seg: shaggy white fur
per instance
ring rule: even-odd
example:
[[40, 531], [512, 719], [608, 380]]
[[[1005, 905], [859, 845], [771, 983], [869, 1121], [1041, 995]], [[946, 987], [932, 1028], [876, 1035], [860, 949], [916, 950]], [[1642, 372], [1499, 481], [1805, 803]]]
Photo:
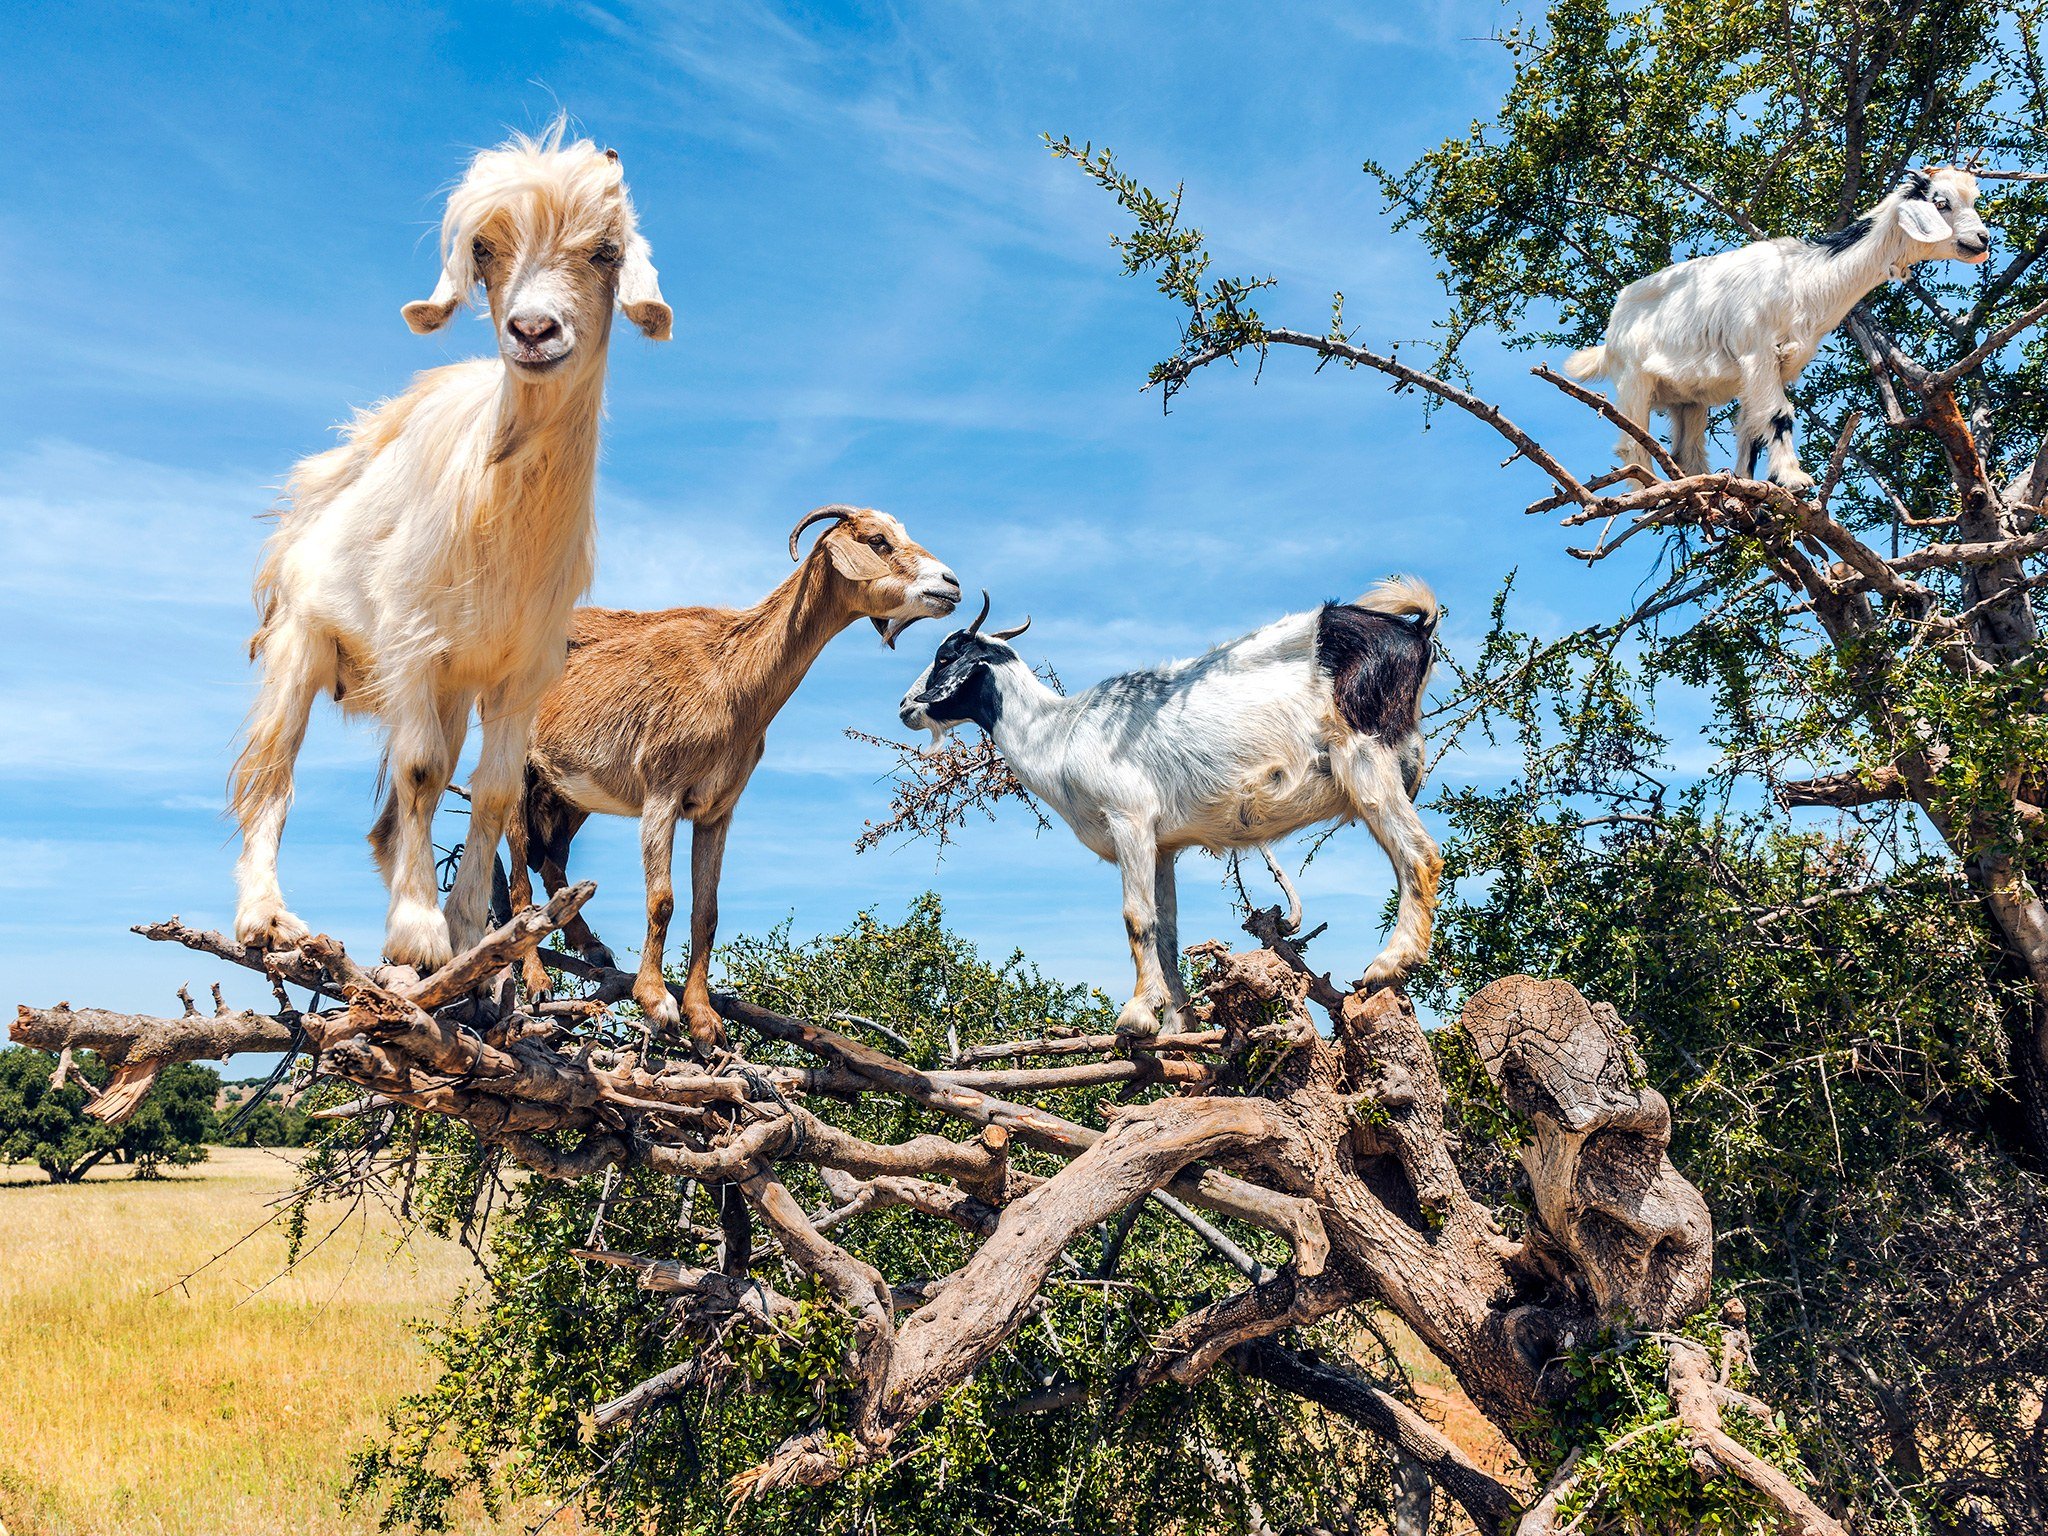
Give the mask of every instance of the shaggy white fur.
[[[280, 526], [268, 542], [254, 587], [261, 623], [250, 647], [264, 674], [229, 791], [242, 834], [235, 932], [245, 944], [285, 945], [308, 933], [283, 902], [276, 861], [309, 711], [319, 692], [384, 722], [390, 791], [370, 839], [391, 894], [385, 949], [390, 960], [430, 969], [484, 933], [494, 850], [521, 788], [531, 722], [539, 698], [563, 667], [571, 608], [592, 577], [594, 480], [611, 312], [615, 301], [648, 336], [665, 340], [672, 325], [615, 156], [582, 139], [565, 145], [561, 123], [537, 140], [522, 136], [477, 156], [449, 198], [442, 230], [442, 273], [433, 297], [404, 307], [414, 331], [436, 330], [482, 285], [496, 333], [499, 355], [423, 372], [404, 394], [357, 415], [338, 446], [295, 465]], [[431, 822], [457, 762], [473, 708], [481, 715], [482, 753], [470, 785], [470, 830], [446, 915], [438, 909]]]

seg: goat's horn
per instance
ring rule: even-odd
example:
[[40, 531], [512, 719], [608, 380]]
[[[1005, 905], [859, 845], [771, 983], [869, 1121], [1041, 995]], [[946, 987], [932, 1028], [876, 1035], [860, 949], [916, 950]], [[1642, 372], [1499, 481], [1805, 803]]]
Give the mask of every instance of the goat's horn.
[[854, 509], [843, 505], [831, 505], [813, 511], [805, 516], [793, 529], [789, 537], [789, 552], [793, 563], [800, 560], [798, 545], [800, 535], [813, 524], [823, 520], [844, 521], [854, 516]]
[[982, 624], [988, 616], [991, 608], [991, 601], [987, 589], [982, 590], [983, 601], [980, 611], [967, 628], [966, 633], [972, 634], [978, 633]]
[[1013, 628], [992, 632], [990, 638], [1005, 641], [1011, 640], [1019, 636], [1029, 628], [1032, 619], [1028, 616], [1023, 622]]

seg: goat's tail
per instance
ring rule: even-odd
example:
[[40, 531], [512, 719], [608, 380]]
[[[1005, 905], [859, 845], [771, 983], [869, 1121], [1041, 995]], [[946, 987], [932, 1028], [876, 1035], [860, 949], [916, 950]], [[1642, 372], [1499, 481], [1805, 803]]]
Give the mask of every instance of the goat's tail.
[[1351, 606], [1394, 617], [1413, 616], [1420, 620], [1418, 628], [1424, 639], [1432, 636], [1440, 617], [1440, 607], [1430, 587], [1420, 579], [1404, 575], [1386, 578], [1355, 600]]
[[1574, 379], [1589, 380], [1605, 377], [1608, 371], [1605, 345], [1578, 349], [1564, 362], [1563, 371]]

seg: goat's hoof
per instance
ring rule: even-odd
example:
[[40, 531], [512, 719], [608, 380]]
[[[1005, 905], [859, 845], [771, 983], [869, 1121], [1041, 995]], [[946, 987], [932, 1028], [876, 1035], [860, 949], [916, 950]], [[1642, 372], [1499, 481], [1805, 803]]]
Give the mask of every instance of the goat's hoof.
[[441, 911], [430, 906], [403, 908], [393, 913], [388, 922], [383, 954], [390, 963], [410, 966], [423, 975], [444, 966], [453, 956], [447, 921]]
[[1383, 957], [1373, 961], [1352, 985], [1354, 991], [1369, 993], [1401, 983], [1413, 968], [1411, 964]]
[[1796, 494], [1811, 490], [1816, 483], [1813, 476], [1800, 469], [1772, 475], [1772, 482], [1788, 491]]
[[617, 969], [616, 958], [607, 945], [594, 941], [581, 947], [578, 952], [581, 958], [591, 965], [611, 969]]
[[1145, 999], [1133, 998], [1123, 1006], [1116, 1019], [1115, 1032], [1118, 1036], [1131, 1037], [1152, 1037], [1158, 1033], [1159, 1025], [1155, 1007]]
[[649, 1027], [657, 1034], [675, 1031], [681, 1024], [681, 1012], [675, 996], [663, 985], [658, 995], [650, 990], [636, 989], [633, 1000], [640, 1007]]
[[311, 929], [278, 903], [268, 903], [237, 914], [235, 934], [238, 941], [246, 946], [268, 951], [293, 948], [311, 936]]
[[701, 1052], [707, 1048], [722, 1049], [726, 1043], [723, 1018], [707, 1003], [690, 1003], [685, 1006], [688, 1033]]

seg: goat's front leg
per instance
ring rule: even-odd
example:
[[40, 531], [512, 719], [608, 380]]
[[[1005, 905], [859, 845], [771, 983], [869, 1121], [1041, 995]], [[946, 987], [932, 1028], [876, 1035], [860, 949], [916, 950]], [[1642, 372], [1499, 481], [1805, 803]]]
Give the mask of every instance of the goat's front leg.
[[1778, 357], [1774, 351], [1743, 360], [1738, 429], [1741, 473], [1754, 478], [1758, 456], [1767, 452], [1768, 473], [1770, 480], [1796, 493], [1812, 488], [1815, 480], [1801, 468], [1793, 442], [1794, 418], [1780, 373]]
[[640, 822], [641, 842], [646, 889], [647, 931], [631, 997], [647, 1017], [651, 1030], [673, 1029], [680, 1021], [679, 1007], [664, 978], [662, 962], [668, 928], [674, 909], [672, 866], [674, 839], [680, 808], [674, 800], [650, 799], [643, 805]]
[[1397, 751], [1369, 736], [1357, 734], [1331, 745], [1331, 771], [1392, 863], [1400, 889], [1396, 928], [1379, 955], [1369, 964], [1355, 985], [1365, 989], [1404, 978], [1428, 956], [1442, 862], [1437, 846], [1424, 828], [1407, 791]]
[[426, 972], [446, 963], [452, 956], [448, 924], [439, 906], [431, 822], [452, 776], [460, 742], [451, 743], [434, 700], [416, 697], [393, 702], [387, 712], [392, 724], [390, 741], [391, 791], [370, 840], [391, 892], [384, 950], [387, 959]]
[[1155, 950], [1161, 978], [1167, 989], [1170, 1015], [1164, 1022], [1167, 1028], [1179, 1027], [1182, 1012], [1190, 1001], [1181, 976], [1177, 926], [1177, 892], [1175, 874], [1176, 853], [1161, 850], [1155, 854], [1154, 890]]
[[453, 948], [465, 949], [479, 941], [487, 932], [492, 865], [507, 824], [518, 807], [533, 716], [532, 707], [509, 704], [501, 697], [486, 697], [482, 711], [480, 756], [470, 781], [470, 826], [445, 910]]
[[1123, 914], [1136, 974], [1136, 992], [1119, 1012], [1116, 1029], [1121, 1034], [1149, 1036], [1158, 1032], [1158, 1009], [1169, 1002], [1171, 996], [1160, 967], [1158, 916], [1156, 901], [1157, 857], [1156, 837], [1151, 826], [1127, 819], [1112, 822], [1111, 835], [1123, 885]]
[[692, 903], [689, 962], [681, 1007], [698, 1052], [707, 1055], [726, 1044], [722, 1020], [710, 1001], [708, 974], [718, 921], [718, 893], [723, 853], [730, 824], [730, 818], [694, 824], [692, 842]]

